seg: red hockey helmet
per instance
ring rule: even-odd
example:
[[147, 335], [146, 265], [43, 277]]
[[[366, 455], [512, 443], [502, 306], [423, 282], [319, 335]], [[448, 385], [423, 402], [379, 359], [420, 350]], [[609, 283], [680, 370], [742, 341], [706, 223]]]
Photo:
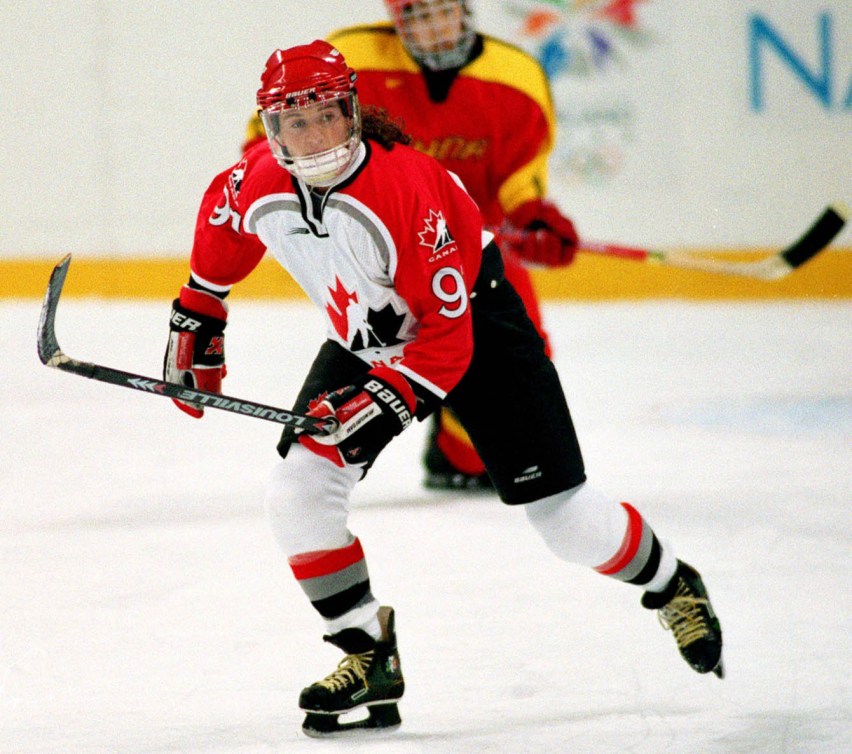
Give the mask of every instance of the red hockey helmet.
[[384, 0], [402, 42], [411, 56], [423, 66], [432, 70], [444, 70], [465, 66], [476, 36], [471, 21], [471, 13], [466, 0]]
[[261, 87], [257, 93], [257, 104], [263, 110], [275, 105], [282, 105], [289, 108], [306, 107], [317, 102], [340, 98], [355, 90], [356, 72], [347, 65], [340, 52], [324, 40], [316, 40], [311, 43], [273, 52], [267, 61], [265, 69], [261, 77]]
[[[361, 138], [360, 110], [355, 88], [356, 74], [347, 64], [340, 52], [325, 41], [317, 40], [309, 44], [272, 52], [261, 78], [261, 86], [257, 93], [257, 101], [272, 152], [283, 167], [312, 185], [330, 185], [354, 160]], [[310, 151], [301, 135], [311, 126], [312, 118], [330, 133], [339, 133], [339, 139]], [[332, 122], [330, 132], [326, 126], [335, 119], [344, 121], [342, 129]], [[292, 111], [299, 111], [298, 118]]]

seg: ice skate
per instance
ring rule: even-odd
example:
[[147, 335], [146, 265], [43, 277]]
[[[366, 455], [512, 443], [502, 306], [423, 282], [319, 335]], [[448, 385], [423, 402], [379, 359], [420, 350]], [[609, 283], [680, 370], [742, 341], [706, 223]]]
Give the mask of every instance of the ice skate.
[[[389, 731], [397, 729], [401, 723], [397, 703], [404, 693], [404, 684], [397, 647], [392, 607], [381, 607], [378, 615], [384, 637], [378, 642], [361, 629], [347, 629], [323, 639], [348, 653], [335, 671], [325, 678], [303, 689], [299, 699], [299, 707], [307, 713], [302, 728], [307, 736], [324, 737], [368, 731]], [[340, 723], [339, 716], [365, 707], [368, 715], [363, 719]]]
[[660, 622], [666, 630], [671, 630], [682, 656], [693, 669], [700, 673], [712, 672], [719, 678], [725, 677], [721, 654], [722, 650], [722, 633], [719, 621], [715, 614], [699, 573], [686, 563], [678, 560], [678, 568], [673, 579], [663, 592], [646, 592], [642, 598], [642, 604], [645, 608], [658, 610]]

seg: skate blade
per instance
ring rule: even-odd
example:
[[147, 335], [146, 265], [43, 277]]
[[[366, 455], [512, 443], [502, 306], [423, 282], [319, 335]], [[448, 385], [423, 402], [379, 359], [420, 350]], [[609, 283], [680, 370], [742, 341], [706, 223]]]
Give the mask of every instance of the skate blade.
[[309, 737], [318, 738], [324, 738], [348, 736], [369, 733], [370, 737], [393, 732], [401, 726], [401, 720], [397, 705], [393, 704], [376, 704], [367, 707], [368, 716], [362, 719], [340, 722], [341, 713], [331, 713], [307, 712], [302, 727], [303, 732]]

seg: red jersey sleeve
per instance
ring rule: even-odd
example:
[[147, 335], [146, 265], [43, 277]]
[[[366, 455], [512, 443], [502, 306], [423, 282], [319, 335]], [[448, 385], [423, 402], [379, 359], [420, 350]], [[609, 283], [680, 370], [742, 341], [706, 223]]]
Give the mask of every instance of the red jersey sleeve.
[[222, 172], [214, 178], [203, 197], [197, 218], [191, 260], [191, 273], [203, 283], [209, 283], [219, 287], [228, 287], [245, 278], [259, 263], [265, 251], [264, 246], [255, 235], [244, 232], [242, 228], [241, 189], [246, 172], [250, 167], [245, 157], [236, 165]]
[[473, 200], [436, 162], [434, 168], [424, 176], [434, 188], [422, 186], [418, 192], [415, 207], [400, 224], [401, 231], [397, 239], [398, 261], [394, 279], [397, 290], [406, 301], [419, 324], [417, 337], [404, 348], [402, 362], [395, 366], [441, 398], [455, 386], [467, 370], [473, 352], [473, 341], [470, 296], [481, 263], [482, 245], [482, 228], [481, 217]]

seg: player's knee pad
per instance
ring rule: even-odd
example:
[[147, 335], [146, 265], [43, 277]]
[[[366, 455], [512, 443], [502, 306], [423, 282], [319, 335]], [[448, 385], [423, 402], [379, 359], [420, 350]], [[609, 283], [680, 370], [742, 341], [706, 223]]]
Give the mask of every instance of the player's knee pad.
[[624, 509], [616, 501], [584, 483], [571, 489], [524, 505], [528, 519], [553, 553], [565, 561], [594, 567], [610, 558], [619, 548], [624, 538], [627, 519]]
[[350, 492], [360, 476], [360, 469], [348, 467], [341, 468], [298, 445], [293, 445], [286, 460], [281, 461], [273, 470], [268, 483], [265, 502], [270, 524], [277, 541], [288, 557], [301, 553], [343, 547], [352, 540], [347, 525]]

